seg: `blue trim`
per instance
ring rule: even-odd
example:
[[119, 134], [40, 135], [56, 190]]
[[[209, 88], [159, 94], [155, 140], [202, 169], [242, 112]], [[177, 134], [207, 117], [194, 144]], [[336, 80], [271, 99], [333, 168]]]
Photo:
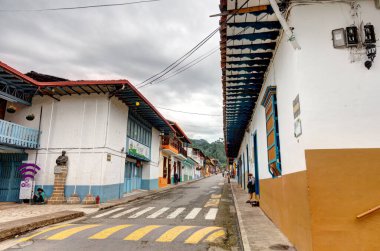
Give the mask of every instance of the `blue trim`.
[[257, 195], [261, 194], [260, 193], [259, 176], [258, 156], [258, 152], [257, 145], [258, 147], [257, 140], [257, 131], [255, 131], [255, 133], [253, 135], [253, 145], [254, 147], [253, 152], [254, 156], [255, 170], [255, 190]]
[[158, 185], [158, 179], [142, 179], [141, 182], [141, 189], [148, 190], [157, 190], [159, 188]]
[[[112, 184], [110, 185], [102, 185], [104, 186], [97, 185], [91, 186], [91, 193], [95, 198], [98, 194], [99, 195], [101, 202], [106, 202], [106, 201], [118, 199], [122, 197], [122, 195], [121, 191], [124, 184]], [[88, 196], [89, 190], [89, 185], [78, 185], [80, 186], [76, 186], [76, 195], [77, 193], [82, 201], [87, 194]], [[39, 187], [43, 188], [43, 189], [45, 193], [48, 198], [52, 196], [54, 186], [52, 185], [36, 185], [35, 188], [35, 192]], [[65, 188], [65, 197], [68, 198], [74, 193], [75, 186], [73, 185], [66, 185]]]

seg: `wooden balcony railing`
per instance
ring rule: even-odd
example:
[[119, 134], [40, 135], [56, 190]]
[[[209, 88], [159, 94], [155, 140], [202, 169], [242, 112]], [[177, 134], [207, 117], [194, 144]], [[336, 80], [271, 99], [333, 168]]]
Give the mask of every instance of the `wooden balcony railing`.
[[0, 143], [8, 145], [17, 147], [33, 149], [38, 148], [38, 141], [39, 131], [35, 129], [22, 126], [17, 124], [2, 120], [0, 120]]
[[166, 136], [162, 136], [162, 143], [160, 143], [164, 146], [171, 146], [177, 150], [178, 152], [179, 150], [179, 142], [178, 138], [169, 136], [170, 135], [164, 135]]
[[179, 153], [185, 157], [187, 158], [187, 150], [184, 148], [180, 146], [179, 149]]

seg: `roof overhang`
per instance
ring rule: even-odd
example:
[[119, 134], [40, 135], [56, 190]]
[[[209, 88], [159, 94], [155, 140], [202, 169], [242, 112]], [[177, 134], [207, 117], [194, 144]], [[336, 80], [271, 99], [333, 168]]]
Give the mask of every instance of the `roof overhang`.
[[243, 137], [257, 103], [258, 98], [267, 72], [276, 48], [278, 40], [282, 31], [281, 26], [268, 0], [255, 0], [251, 1], [241, 0], [230, 0], [232, 1], [221, 0], [220, 3], [220, 42], [222, 77], [223, 95], [224, 132], [226, 155], [230, 160], [237, 157]]
[[136, 112], [144, 119], [161, 132], [169, 133], [176, 131], [153, 105], [127, 80], [93, 80], [44, 82], [40, 82], [33, 79], [0, 61], [0, 97], [9, 101], [21, 103], [27, 105], [31, 105], [32, 99], [35, 95], [45, 96], [49, 96], [57, 100], [62, 96], [80, 95], [101, 94], [106, 94], [110, 97], [116, 97]]

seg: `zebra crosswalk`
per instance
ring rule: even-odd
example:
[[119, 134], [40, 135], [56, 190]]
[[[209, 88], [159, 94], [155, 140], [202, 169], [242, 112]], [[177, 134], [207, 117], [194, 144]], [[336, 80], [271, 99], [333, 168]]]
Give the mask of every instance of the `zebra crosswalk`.
[[188, 244], [197, 244], [201, 242], [216, 242], [227, 235], [222, 227], [214, 226], [198, 226], [182, 225], [178, 226], [162, 225], [133, 225], [135, 224], [117, 225], [87, 224], [88, 225], [78, 224], [62, 224], [45, 229], [25, 237], [17, 239], [17, 243], [33, 240], [62, 241], [74, 238], [77, 243], [80, 239], [99, 240], [111, 239], [114, 241], [148, 241], [164, 243], [174, 242]]
[[162, 218], [169, 219], [177, 219], [182, 218], [186, 220], [193, 220], [202, 217], [206, 220], [215, 220], [218, 212], [218, 208], [190, 208], [190, 209], [183, 207], [178, 208], [162, 207], [163, 208], [149, 207], [144, 208], [138, 207], [129, 208], [119, 207], [106, 212], [98, 214], [92, 217], [93, 219], [105, 218], [118, 219], [124, 217], [130, 219], [144, 218], [151, 219], [158, 219]]

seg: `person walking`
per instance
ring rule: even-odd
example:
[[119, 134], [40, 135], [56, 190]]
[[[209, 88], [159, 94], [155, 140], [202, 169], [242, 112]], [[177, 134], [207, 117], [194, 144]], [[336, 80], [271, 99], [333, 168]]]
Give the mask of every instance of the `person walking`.
[[174, 179], [175, 185], [177, 185], [179, 180], [179, 177], [177, 173], [174, 174]]
[[249, 200], [246, 201], [246, 203], [254, 203], [255, 201], [254, 202], [255, 185], [255, 179], [252, 174], [253, 173], [249, 173], [248, 176], [248, 182], [247, 186], [249, 195]]

